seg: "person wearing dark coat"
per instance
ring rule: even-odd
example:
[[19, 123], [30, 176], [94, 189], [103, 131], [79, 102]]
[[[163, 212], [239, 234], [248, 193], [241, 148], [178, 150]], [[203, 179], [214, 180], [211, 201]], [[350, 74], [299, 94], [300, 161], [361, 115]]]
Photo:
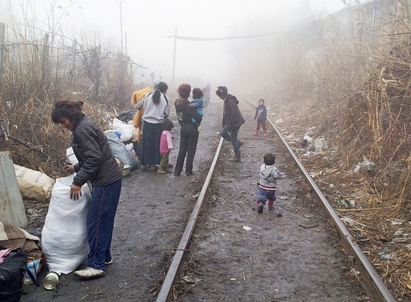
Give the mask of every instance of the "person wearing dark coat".
[[70, 188], [70, 197], [75, 203], [81, 194], [81, 187], [89, 182], [93, 187], [92, 195], [88, 206], [87, 223], [87, 229], [89, 249], [88, 262], [85, 269], [75, 271], [74, 275], [82, 279], [89, 279], [105, 276], [106, 265], [111, 264], [113, 260], [110, 250], [115, 216], [121, 192], [123, 174], [112, 152], [106, 136], [90, 118], [80, 111], [84, 102], [76, 102], [69, 100], [62, 99], [55, 102], [51, 117], [53, 122], [72, 132], [72, 148], [79, 163], [64, 166], [62, 170], [68, 174], [76, 173]]
[[[184, 161], [186, 158], [185, 169], [186, 176], [194, 175], [193, 168], [193, 162], [196, 151], [199, 134], [198, 126], [201, 125], [202, 117], [198, 112], [196, 108], [190, 107], [190, 101], [188, 100], [191, 90], [191, 85], [184, 83], [179, 86], [178, 89], [179, 98], [175, 102], [175, 107], [178, 121], [180, 125], [180, 145], [174, 172], [174, 176], [180, 176], [183, 168]], [[193, 117], [195, 119], [196, 123], [191, 122]]]
[[232, 143], [235, 157], [230, 161], [237, 162], [241, 162], [241, 156], [240, 147], [244, 144], [238, 138], [238, 133], [241, 126], [245, 121], [238, 107], [239, 102], [236, 97], [228, 93], [228, 89], [224, 86], [218, 86], [216, 93], [220, 99], [224, 100], [223, 115], [223, 119], [222, 124], [223, 128], [219, 134], [226, 140]]

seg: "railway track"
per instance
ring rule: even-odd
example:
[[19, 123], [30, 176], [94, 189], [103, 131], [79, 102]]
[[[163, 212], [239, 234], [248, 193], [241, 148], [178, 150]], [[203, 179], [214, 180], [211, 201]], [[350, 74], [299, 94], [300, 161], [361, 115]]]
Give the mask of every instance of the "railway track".
[[[247, 141], [243, 149], [243, 164], [228, 164], [225, 160], [226, 156], [230, 153], [231, 147], [221, 139], [220, 140], [211, 165], [188, 222], [165, 278], [157, 297], [157, 302], [168, 301], [174, 290], [178, 280], [189, 275], [188, 271], [196, 271], [191, 269], [187, 263], [194, 262], [196, 267], [199, 260], [192, 259], [194, 254], [205, 256], [204, 251], [215, 252], [215, 255], [225, 254], [225, 257], [207, 255], [208, 258], [215, 259], [225, 259], [241, 257], [245, 258], [249, 257], [252, 252], [259, 248], [265, 249], [263, 243], [252, 248], [249, 255], [233, 255], [229, 256], [228, 253], [220, 253], [216, 250], [201, 248], [206, 245], [211, 236], [203, 235], [212, 224], [217, 229], [223, 227], [217, 223], [211, 224], [209, 217], [215, 215], [213, 212], [213, 199], [216, 200], [216, 195], [211, 194], [225, 189], [216, 189], [215, 187], [221, 186], [220, 176], [215, 176], [216, 172], [221, 174], [221, 168], [227, 176], [224, 181], [229, 182], [230, 177], [240, 178], [246, 176], [248, 180], [243, 188], [245, 189], [255, 190], [255, 186], [251, 185], [256, 182], [258, 178], [258, 170], [264, 150], [271, 150], [274, 148], [276, 154], [280, 154], [285, 150], [286, 154], [280, 157], [288, 160], [280, 161], [276, 166], [282, 165], [287, 175], [287, 169], [292, 171], [292, 167], [297, 167], [299, 172], [291, 177], [292, 184], [301, 183], [308, 184], [311, 192], [310, 196], [315, 204], [320, 206], [321, 213], [317, 212], [303, 215], [305, 218], [320, 215], [324, 216], [326, 220], [312, 221], [296, 224], [304, 229], [309, 229], [316, 228], [321, 231], [321, 227], [329, 231], [327, 224], [331, 224], [336, 233], [331, 236], [337, 237], [346, 254], [341, 256], [348, 258], [348, 269], [354, 276], [365, 292], [368, 297], [363, 301], [369, 301], [368, 298], [372, 301], [396, 301], [380, 278], [372, 265], [363, 253], [345, 226], [341, 221], [321, 191], [310, 176], [304, 167], [280, 133], [271, 120], [267, 120], [271, 128], [270, 140], [265, 140], [259, 138], [251, 143]], [[358, 290], [351, 294], [347, 294], [348, 287], [342, 288], [340, 293], [339, 290], [329, 292], [326, 290], [317, 294], [309, 293], [297, 293], [296, 295], [284, 293], [281, 287], [284, 283], [279, 280], [278, 285], [271, 287], [266, 293], [261, 295], [261, 301], [277, 301], [276, 299], [283, 301], [305, 301], [347, 301], [351, 301], [351, 296], [359, 295]], [[188, 298], [180, 298], [181, 301], [213, 301], [213, 297], [220, 297], [218, 291], [223, 286], [217, 286], [217, 293], [209, 294], [211, 286], [202, 288], [197, 296], [196, 289], [200, 287], [200, 282], [188, 281], [194, 286]], [[291, 213], [298, 214], [299, 209], [308, 207], [304, 202], [298, 204], [299, 195], [297, 194], [294, 207], [288, 208], [285, 202], [278, 202], [280, 210], [268, 220], [269, 223], [281, 219], [281, 217]], [[332, 264], [327, 264], [316, 272], [316, 264], [309, 265], [312, 273], [307, 272], [305, 277], [317, 279], [314, 283], [318, 284], [326, 281], [314, 275], [318, 274], [324, 274], [324, 270], [328, 271], [336, 269]], [[238, 288], [245, 292], [234, 298], [232, 294], [228, 293], [223, 294], [223, 298], [233, 298], [233, 301], [260, 301], [255, 295], [251, 295], [246, 294], [250, 289], [243, 285]], [[241, 109], [244, 115], [248, 115], [247, 120], [250, 121], [250, 116], [254, 115], [254, 104], [243, 98], [246, 103], [253, 107], [247, 107], [243, 104]], [[255, 212], [252, 212], [253, 218], [243, 216], [234, 214], [235, 219], [241, 219], [243, 223], [248, 222], [259, 223], [256, 219], [262, 218]], [[219, 283], [227, 281], [232, 283], [235, 281], [246, 283], [247, 278], [244, 269], [240, 277], [227, 277], [227, 280], [218, 280]], [[206, 265], [192, 274], [190, 278], [185, 278], [185, 280], [190, 279], [199, 280], [205, 277]], [[247, 151], [257, 148], [261, 149], [260, 158], [247, 158]], [[287, 253], [287, 241], [293, 242], [292, 237], [296, 234], [292, 233], [288, 235], [289, 239], [283, 239], [281, 244], [283, 252]], [[243, 203], [243, 210], [246, 211], [250, 209], [255, 199], [246, 196], [247, 202]], [[239, 165], [255, 165], [255, 172], [253, 175], [250, 169], [246, 171], [236, 166]], [[330, 276], [341, 274], [341, 277], [337, 278], [337, 282], [344, 282], [344, 272], [333, 272]], [[202, 229], [193, 240], [193, 235], [196, 231], [196, 227], [199, 222], [203, 224]], [[301, 284], [294, 287], [289, 285], [287, 290], [297, 292], [301, 291]], [[290, 248], [289, 253], [297, 252], [300, 257], [304, 257], [304, 252]], [[253, 125], [249, 125], [247, 128], [243, 126], [239, 134], [246, 129], [251, 134]], [[281, 181], [279, 181], [279, 189], [277, 194], [285, 200], [290, 199], [281, 195]], [[315, 240], [327, 240], [326, 237], [316, 237], [314, 236], [309, 238], [313, 240], [315, 246]], [[274, 245], [277, 243], [276, 238], [268, 237], [266, 241], [270, 241]], [[287, 283], [294, 282], [285, 275], [279, 278], [287, 281]], [[308, 253], [312, 258], [313, 247], [308, 247]], [[209, 206], [203, 210], [204, 203], [211, 203], [211, 210]], [[297, 217], [291, 217], [291, 221], [302, 218], [295, 215]], [[336, 283], [325, 284], [326, 287], [332, 287]], [[302, 286], [312, 286], [309, 281]], [[273, 275], [278, 273], [278, 270], [273, 269]], [[249, 195], [247, 190], [241, 195]], [[205, 241], [197, 239], [205, 236]], [[323, 254], [319, 253], [319, 257], [324, 257], [324, 250]], [[267, 219], [261, 222], [267, 225]], [[211, 280], [203, 282], [213, 284]], [[241, 266], [241, 261], [234, 264]], [[196, 273], [201, 278], [195, 278]], [[307, 268], [301, 267], [302, 272]], [[216, 238], [210, 240], [215, 243]], [[272, 253], [279, 253], [273, 249]], [[258, 295], [258, 288], [254, 288]], [[249, 207], [244, 209], [244, 204]], [[338, 247], [334, 246], [334, 252]], [[237, 210], [233, 208], [232, 213]], [[231, 289], [228, 291], [235, 291], [235, 289]], [[235, 191], [232, 196], [236, 196]], [[247, 226], [242, 226], [246, 230]], [[281, 257], [277, 260], [281, 262]], [[270, 252], [269, 247], [266, 251]], [[221, 268], [225, 267], [218, 264]], [[273, 293], [270, 297], [270, 291]], [[344, 298], [340, 300], [337, 298]]]
[[[316, 301], [394, 301], [373, 270], [355, 245], [351, 247], [352, 239], [343, 227], [341, 233], [333, 222], [334, 215], [325, 214], [328, 206], [312, 186], [312, 180], [308, 179], [282, 142], [282, 138], [272, 130], [267, 138], [254, 136], [254, 108], [241, 101], [241, 110], [247, 122], [240, 129], [240, 137], [244, 142], [242, 149], [243, 163], [232, 163], [226, 160], [233, 156], [232, 147], [217, 136], [215, 132], [220, 130], [222, 101], [214, 100], [206, 110], [194, 164], [196, 176], [159, 175], [155, 173], [132, 171], [130, 176], [124, 178], [121, 198], [116, 217], [112, 248], [114, 263], [107, 267], [107, 275], [103, 278], [83, 281], [70, 274], [62, 276], [56, 289], [52, 292], [32, 286], [27, 294], [22, 297], [22, 302], [51, 301], [163, 301], [170, 300], [182, 302], [211, 301]], [[279, 180], [275, 209], [258, 214], [255, 210], [256, 184], [262, 157], [265, 152], [274, 152], [277, 157], [276, 166], [287, 175], [287, 179]], [[176, 151], [178, 149], [178, 125], [174, 131]], [[44, 269], [38, 277], [41, 284], [46, 273]], [[178, 152], [172, 151], [171, 162], [175, 161]], [[213, 157], [213, 153], [220, 153], [219, 157]]]

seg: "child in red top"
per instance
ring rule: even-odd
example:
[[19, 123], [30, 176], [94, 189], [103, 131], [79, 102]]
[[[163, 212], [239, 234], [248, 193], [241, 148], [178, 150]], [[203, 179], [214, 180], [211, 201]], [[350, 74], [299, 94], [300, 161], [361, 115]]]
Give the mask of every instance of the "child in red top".
[[169, 155], [171, 151], [173, 148], [171, 131], [174, 126], [174, 124], [170, 119], [166, 118], [162, 123], [162, 131], [163, 129], [160, 139], [160, 147], [159, 145], [161, 157], [160, 165], [159, 165], [157, 173], [161, 174], [170, 173], [173, 171], [168, 170], [169, 164]]

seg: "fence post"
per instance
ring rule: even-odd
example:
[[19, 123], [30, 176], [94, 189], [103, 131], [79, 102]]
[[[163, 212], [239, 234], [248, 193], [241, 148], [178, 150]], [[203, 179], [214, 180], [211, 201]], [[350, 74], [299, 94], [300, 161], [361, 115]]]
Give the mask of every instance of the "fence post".
[[10, 153], [7, 151], [0, 151], [0, 221], [4, 222], [21, 227], [27, 226], [28, 221], [25, 212], [24, 205], [18, 184], [15, 172], [13, 163], [11, 159]]
[[90, 90], [90, 98], [94, 101], [98, 100], [100, 85], [100, 75], [101, 77], [100, 63], [101, 45], [98, 45], [98, 46], [92, 49], [90, 55], [89, 75], [91, 80], [92, 80], [92, 85], [89, 90]]
[[5, 45], [4, 47], [5, 33], [5, 25], [4, 23], [0, 23], [0, 91], [2, 86], [3, 67], [3, 52]]
[[72, 62], [70, 71], [69, 76], [70, 74], [70, 82], [71, 88], [74, 88], [74, 82], [75, 64], [76, 54], [77, 40], [75, 39], [73, 40], [72, 49]]

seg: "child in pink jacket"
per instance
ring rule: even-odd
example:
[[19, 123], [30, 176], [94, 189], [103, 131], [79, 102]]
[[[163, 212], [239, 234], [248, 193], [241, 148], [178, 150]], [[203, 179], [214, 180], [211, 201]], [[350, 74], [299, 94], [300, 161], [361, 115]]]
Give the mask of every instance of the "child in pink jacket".
[[171, 151], [173, 148], [171, 131], [174, 126], [174, 124], [170, 119], [166, 118], [162, 123], [162, 131], [163, 129], [160, 139], [160, 147], [159, 145], [161, 157], [160, 165], [159, 165], [157, 173], [161, 174], [170, 173], [173, 171], [168, 170], [169, 166], [169, 155]]

